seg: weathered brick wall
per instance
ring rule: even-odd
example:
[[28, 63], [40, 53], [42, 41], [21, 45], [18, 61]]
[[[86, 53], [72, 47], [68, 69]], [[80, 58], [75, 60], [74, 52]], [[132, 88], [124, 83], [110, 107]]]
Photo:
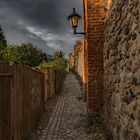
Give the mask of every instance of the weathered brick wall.
[[102, 101], [103, 85], [103, 43], [102, 39], [103, 41], [104, 22], [105, 14], [105, 1], [103, 0], [84, 0], [84, 14], [85, 12], [84, 19], [84, 26], [86, 34], [85, 43], [85, 47], [87, 51], [87, 59], [86, 57], [87, 63], [87, 71], [86, 69], [87, 75], [87, 102], [89, 110], [94, 111], [99, 111], [101, 108]]
[[111, 2], [113, 4], [110, 12], [110, 16], [108, 17], [107, 26], [105, 32], [104, 56], [104, 107], [103, 109], [104, 113], [103, 115], [113, 133], [115, 140], [140, 140], [140, 0], [115, 0]]
[[76, 44], [74, 46], [74, 50], [73, 51], [69, 56], [69, 69], [75, 72], [82, 78], [82, 74], [83, 74], [82, 70], [83, 62], [83, 55], [82, 57], [83, 53], [83, 49], [84, 49], [83, 45], [83, 41], [76, 41]]
[[78, 75], [82, 77], [82, 52], [83, 46], [82, 41], [77, 41], [75, 45], [74, 44], [74, 48], [75, 62], [75, 71]]
[[74, 69], [75, 63], [74, 65], [75, 61], [74, 56], [74, 52], [73, 52], [69, 54], [68, 61], [68, 69], [72, 71], [74, 71], [75, 67]]
[[[82, 58], [82, 76], [83, 86], [86, 92], [87, 88], [87, 68], [88, 70], [87, 65], [87, 48], [85, 36], [83, 38], [83, 43]], [[83, 13], [82, 20], [84, 33], [86, 28], [86, 23], [85, 18], [86, 20], [86, 15], [85, 6], [86, 8], [85, 3], [86, 3], [85, 0], [83, 0]]]
[[83, 41], [83, 45], [82, 54], [82, 78], [83, 84], [83, 88], [86, 92], [87, 86], [87, 51], [85, 43], [85, 41]]

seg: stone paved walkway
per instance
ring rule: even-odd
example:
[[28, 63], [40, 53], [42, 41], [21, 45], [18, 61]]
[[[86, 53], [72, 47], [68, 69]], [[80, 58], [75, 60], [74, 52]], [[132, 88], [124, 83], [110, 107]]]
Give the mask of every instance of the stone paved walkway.
[[75, 76], [71, 73], [70, 72], [67, 76], [63, 86], [62, 93], [59, 99], [55, 109], [45, 130], [43, 130], [43, 132], [42, 136], [40, 140], [91, 140], [90, 136], [87, 135], [85, 131], [85, 128], [82, 127], [81, 115], [86, 115], [85, 103], [84, 105], [83, 101], [78, 101], [77, 97], [81, 96], [80, 95], [80, 88], [78, 82], [75, 78]]

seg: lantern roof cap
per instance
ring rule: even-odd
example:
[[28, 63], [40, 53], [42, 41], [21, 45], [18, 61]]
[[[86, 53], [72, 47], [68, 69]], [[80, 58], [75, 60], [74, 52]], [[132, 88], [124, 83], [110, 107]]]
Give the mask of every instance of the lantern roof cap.
[[71, 14], [67, 17], [68, 21], [71, 17], [76, 16], [80, 19], [81, 19], [81, 17], [77, 12], [76, 14], [76, 9], [74, 7], [73, 10], [72, 14]]

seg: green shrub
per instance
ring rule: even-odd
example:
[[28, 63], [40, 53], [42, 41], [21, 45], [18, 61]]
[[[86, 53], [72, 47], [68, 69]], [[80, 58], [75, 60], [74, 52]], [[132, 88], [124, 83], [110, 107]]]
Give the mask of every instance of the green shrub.
[[66, 69], [67, 63], [65, 59], [64, 58], [60, 58], [56, 60], [51, 60], [47, 62], [45, 62], [43, 61], [40, 65], [40, 67], [50, 67], [61, 71], [65, 71]]

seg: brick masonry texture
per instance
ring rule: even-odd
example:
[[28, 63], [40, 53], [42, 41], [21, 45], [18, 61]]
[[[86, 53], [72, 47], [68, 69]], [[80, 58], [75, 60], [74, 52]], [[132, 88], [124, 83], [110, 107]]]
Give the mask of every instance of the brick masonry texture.
[[103, 115], [114, 136], [115, 140], [140, 140], [140, 0], [113, 0], [111, 8], [110, 13], [107, 18], [106, 28], [104, 33], [105, 37], [104, 50], [104, 100]]
[[84, 26], [86, 34], [85, 39], [86, 57], [86, 71], [87, 91], [87, 105], [90, 112], [90, 110], [95, 111], [99, 111], [101, 108], [102, 103], [103, 83], [103, 37], [104, 25], [105, 11], [104, 7], [105, 5], [105, 1], [103, 0], [84, 0], [84, 11], [85, 15], [84, 22]]
[[75, 72], [81, 77], [82, 77], [83, 71], [82, 73], [83, 58], [82, 57], [83, 53], [82, 55], [83, 51], [83, 41], [76, 41], [76, 44], [74, 46], [74, 50], [73, 51], [69, 56], [69, 70], [71, 70]]

